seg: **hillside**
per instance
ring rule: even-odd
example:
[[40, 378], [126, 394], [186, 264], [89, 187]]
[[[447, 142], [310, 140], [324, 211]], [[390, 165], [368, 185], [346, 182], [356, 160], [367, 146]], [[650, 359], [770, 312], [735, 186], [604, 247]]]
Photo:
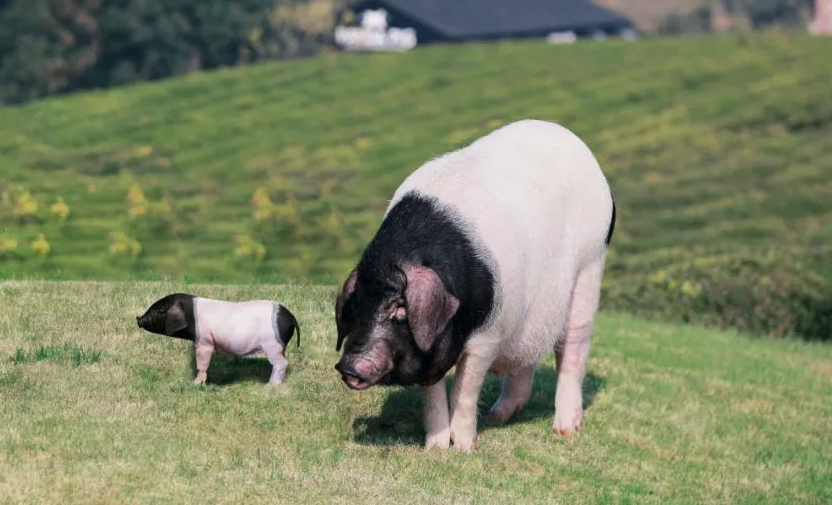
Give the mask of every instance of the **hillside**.
[[277, 279], [341, 280], [374, 232], [391, 193], [409, 172], [431, 157], [460, 146], [505, 123], [527, 116], [558, 121], [582, 136], [597, 155], [612, 184], [620, 212], [605, 282], [608, 306], [659, 316], [738, 326], [753, 331], [828, 336], [832, 325], [825, 308], [831, 307], [832, 197], [832, 68], [827, 62], [832, 40], [774, 33], [754, 36], [594, 43], [557, 47], [534, 42], [430, 47], [406, 54], [346, 54], [202, 74], [159, 83], [53, 99], [0, 111], [0, 276], [97, 279], [174, 278], [244, 282]]
[[[347, 390], [332, 367], [335, 362], [332, 288], [269, 285], [223, 286], [152, 283], [0, 282], [0, 396], [4, 401], [0, 414], [0, 496], [12, 503], [110, 504], [114, 503], [245, 504], [503, 504], [507, 503], [550, 504], [826, 504], [832, 502], [832, 432], [828, 429], [832, 411], [832, 346], [750, 338], [733, 333], [646, 322], [622, 314], [601, 314], [595, 331], [585, 391], [588, 407], [581, 434], [568, 442], [552, 435], [554, 376], [551, 356], [538, 371], [530, 404], [517, 419], [504, 426], [482, 426], [476, 451], [469, 455], [423, 448], [418, 389], [378, 388], [359, 393]], [[175, 290], [233, 299], [277, 297], [293, 309], [303, 328], [303, 345], [287, 351], [290, 367], [286, 383], [275, 391], [265, 385], [270, 369], [264, 358], [235, 359], [219, 354], [212, 359], [207, 387], [192, 386], [191, 343], [141, 332], [133, 320], [155, 297]], [[499, 381], [489, 378], [481, 403], [485, 409], [498, 395]]]

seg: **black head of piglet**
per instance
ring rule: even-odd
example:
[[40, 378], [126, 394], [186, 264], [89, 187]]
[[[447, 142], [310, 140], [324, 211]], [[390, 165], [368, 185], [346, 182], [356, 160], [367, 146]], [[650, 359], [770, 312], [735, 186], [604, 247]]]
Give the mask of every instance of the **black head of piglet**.
[[137, 317], [136, 320], [139, 327], [150, 332], [188, 340], [195, 340], [194, 296], [189, 294], [177, 293], [166, 296], [154, 302], [143, 315]]

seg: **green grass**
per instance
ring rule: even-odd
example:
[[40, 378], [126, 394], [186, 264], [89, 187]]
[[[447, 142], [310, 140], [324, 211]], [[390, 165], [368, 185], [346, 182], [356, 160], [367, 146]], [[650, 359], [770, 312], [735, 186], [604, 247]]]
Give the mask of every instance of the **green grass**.
[[[551, 435], [554, 382], [551, 357], [540, 368], [530, 405], [518, 419], [504, 426], [483, 426], [476, 451], [470, 455], [421, 449], [420, 400], [414, 389], [373, 389], [359, 394], [345, 389], [334, 370], [333, 288], [295, 285], [218, 286], [150, 283], [30, 282], [0, 283], [0, 473], [0, 503], [219, 503], [442, 503], [747, 503], [820, 504], [832, 502], [832, 346], [754, 338], [735, 333], [644, 321], [623, 314], [602, 314], [597, 322], [586, 385], [587, 414], [583, 433], [568, 442]], [[214, 357], [207, 387], [192, 386], [190, 343], [141, 332], [133, 320], [155, 297], [179, 290], [232, 299], [268, 297], [283, 300], [298, 316], [304, 331], [303, 347], [288, 350], [291, 366], [286, 384], [275, 390], [265, 385], [270, 370], [264, 358]], [[481, 399], [484, 409], [497, 397], [498, 383], [491, 378]], [[69, 360], [76, 353], [96, 359]]]
[[[831, 338], [832, 248], [832, 67], [828, 63], [832, 39], [775, 33], [753, 35], [577, 44], [565, 47], [533, 42], [435, 46], [404, 54], [342, 54], [200, 74], [164, 82], [58, 98], [0, 110], [0, 212], [0, 278], [95, 279], [164, 279], [209, 282], [342, 281], [375, 230], [390, 196], [405, 176], [427, 159], [463, 145], [505, 123], [529, 117], [559, 121], [580, 135], [596, 153], [613, 187], [620, 215], [604, 281], [610, 303], [620, 310], [650, 316], [735, 326], [753, 331]], [[251, 200], [258, 188], [274, 203], [264, 220], [256, 220]], [[33, 215], [15, 216], [13, 208], [24, 187], [38, 206]], [[72, 211], [65, 224], [52, 216], [48, 207], [62, 196]], [[52, 250], [42, 258], [30, 246], [42, 232]], [[139, 189], [147, 201], [127, 202], [129, 189]], [[766, 306], [774, 296], [782, 296], [791, 305]], [[758, 265], [736, 276], [737, 265]], [[127, 234], [111, 245], [111, 232]]]
[[48, 360], [63, 362], [68, 362], [77, 367], [82, 364], [91, 363], [96, 363], [100, 361], [102, 353], [97, 350], [86, 350], [80, 347], [65, 343], [61, 346], [56, 345], [38, 346], [36, 349], [29, 351], [19, 347], [12, 357], [13, 364], [27, 363]]
[[[755, 254], [761, 250], [785, 251], [827, 269], [832, 227], [822, 225], [832, 217], [830, 174], [832, 167], [832, 71], [826, 61], [832, 40], [775, 34], [756, 36], [579, 44], [568, 47], [521, 43], [434, 47], [397, 55], [339, 55], [201, 74], [165, 82], [47, 100], [0, 111], [0, 186], [25, 185], [40, 203], [37, 219], [22, 223], [6, 211], [3, 234], [19, 239], [18, 252], [3, 259], [0, 268], [5, 277], [33, 275], [68, 278], [137, 278], [167, 276], [234, 281], [271, 277], [325, 278], [344, 275], [375, 229], [390, 194], [407, 174], [430, 157], [461, 146], [501, 124], [528, 116], [559, 121], [580, 134], [597, 154], [611, 180], [621, 212], [611, 273], [633, 279], [652, 269], [678, 262], [680, 257]], [[258, 186], [267, 190], [278, 204], [295, 197], [300, 225], [255, 222], [249, 201]], [[168, 194], [173, 210], [130, 220], [125, 195], [132, 184], [140, 186], [152, 202]], [[140, 241], [143, 250], [136, 260], [111, 258], [107, 233], [122, 230]], [[247, 233], [267, 246], [263, 262], [235, 260], [233, 238]], [[63, 226], [49, 216], [48, 205], [62, 195], [72, 212]], [[49, 257], [41, 261], [27, 247], [41, 230], [53, 248]]]

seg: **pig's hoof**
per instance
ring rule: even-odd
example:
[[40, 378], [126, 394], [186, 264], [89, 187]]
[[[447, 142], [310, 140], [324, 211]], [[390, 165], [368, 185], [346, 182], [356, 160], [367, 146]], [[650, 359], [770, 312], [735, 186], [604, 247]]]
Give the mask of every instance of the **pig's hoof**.
[[561, 436], [569, 438], [576, 434], [580, 431], [582, 423], [582, 413], [580, 410], [576, 413], [560, 415], [556, 412], [555, 418], [552, 430], [555, 433]]
[[472, 428], [454, 429], [452, 425], [450, 437], [455, 449], [461, 452], [471, 452], [474, 448], [477, 439], [476, 426]]
[[510, 405], [499, 402], [494, 405], [484, 417], [484, 420], [489, 423], [498, 424], [504, 423], [521, 410], [522, 410], [522, 406], [518, 406]]
[[469, 453], [473, 451], [475, 444], [476, 440], [476, 436], [472, 437], [457, 437], [452, 434], [451, 436], [453, 444], [453, 448], [461, 452]]
[[426, 449], [437, 448], [448, 448], [450, 445], [450, 428], [446, 428], [435, 433], [428, 434], [426, 435], [425, 446]]

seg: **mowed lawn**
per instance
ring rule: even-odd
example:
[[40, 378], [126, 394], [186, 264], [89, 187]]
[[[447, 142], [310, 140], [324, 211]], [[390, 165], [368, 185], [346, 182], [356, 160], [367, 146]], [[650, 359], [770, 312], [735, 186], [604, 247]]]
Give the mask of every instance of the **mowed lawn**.
[[[622, 314], [602, 314], [598, 320], [585, 390], [588, 409], [582, 434], [568, 441], [551, 434], [554, 382], [551, 357], [539, 370], [531, 404], [519, 418], [505, 426], [484, 426], [474, 454], [421, 449], [420, 398], [416, 389], [374, 389], [359, 394], [345, 389], [334, 370], [333, 287], [285, 285], [230, 286], [153, 283], [9, 282], [0, 285], [0, 503], [122, 504], [323, 503], [502, 503], [831, 503], [832, 490], [832, 346], [752, 337], [722, 331], [646, 322]], [[275, 298], [284, 302], [296, 313], [303, 329], [302, 347], [288, 350], [291, 367], [286, 383], [276, 390], [265, 385], [270, 369], [264, 358], [214, 357], [207, 387], [192, 386], [190, 343], [140, 332], [133, 318], [157, 297], [178, 290], [227, 299]], [[495, 399], [499, 383], [491, 378], [481, 401], [484, 409]]]

